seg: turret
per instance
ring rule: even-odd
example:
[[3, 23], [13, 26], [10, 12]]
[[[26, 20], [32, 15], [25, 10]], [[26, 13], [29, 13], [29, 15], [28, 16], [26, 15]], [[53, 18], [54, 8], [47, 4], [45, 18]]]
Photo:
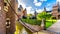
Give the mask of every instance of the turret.
[[23, 18], [26, 18], [27, 14], [27, 12], [26, 7], [23, 11]]
[[46, 12], [46, 7], [44, 7], [44, 11]]
[[20, 11], [24, 10], [23, 9], [22, 5], [20, 5], [18, 9]]
[[34, 14], [35, 18], [37, 16], [37, 12], [35, 10]]

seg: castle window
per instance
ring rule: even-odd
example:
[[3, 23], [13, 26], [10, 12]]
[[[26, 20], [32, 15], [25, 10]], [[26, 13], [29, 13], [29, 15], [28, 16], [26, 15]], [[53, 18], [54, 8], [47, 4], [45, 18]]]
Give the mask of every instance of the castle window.
[[8, 17], [6, 20], [6, 28], [10, 28], [10, 19]]
[[20, 10], [22, 9], [18, 8], [18, 12], [22, 11]]
[[4, 6], [7, 6], [7, 3], [4, 3]]
[[58, 12], [60, 12], [60, 8], [59, 7]]
[[0, 9], [1, 11], [1, 7], [0, 5]]

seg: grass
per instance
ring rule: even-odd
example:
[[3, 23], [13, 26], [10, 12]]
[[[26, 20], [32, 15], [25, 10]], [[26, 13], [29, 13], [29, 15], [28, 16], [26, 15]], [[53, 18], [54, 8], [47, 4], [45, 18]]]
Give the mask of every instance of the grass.
[[[41, 20], [31, 19], [22, 19], [22, 21], [33, 25], [41, 25]], [[46, 28], [50, 27], [50, 26], [56, 22], [57, 21], [52, 19], [50, 20], [46, 20]]]
[[46, 20], [46, 28], [50, 27], [50, 26], [56, 22], [58, 20]]
[[[41, 20], [29, 19], [21, 19], [25, 22], [33, 25], [40, 25], [41, 24]], [[16, 22], [16, 29], [15, 34], [19, 34], [17, 33], [24, 27], [22, 26], [21, 25], [17, 20]], [[58, 20], [54, 20], [50, 19], [52, 20], [46, 20], [46, 28], [50, 27], [50, 26], [56, 22]], [[37, 24], [36, 22], [37, 20]]]
[[41, 20], [33, 19], [22, 19], [22, 21], [33, 25], [40, 25], [41, 24]]

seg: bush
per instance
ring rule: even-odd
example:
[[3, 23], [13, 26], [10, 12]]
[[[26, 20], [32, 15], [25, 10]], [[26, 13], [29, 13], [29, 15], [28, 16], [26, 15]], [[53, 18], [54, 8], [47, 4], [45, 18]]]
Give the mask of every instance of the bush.
[[33, 25], [40, 25], [41, 24], [41, 20], [33, 19], [22, 19], [22, 21]]

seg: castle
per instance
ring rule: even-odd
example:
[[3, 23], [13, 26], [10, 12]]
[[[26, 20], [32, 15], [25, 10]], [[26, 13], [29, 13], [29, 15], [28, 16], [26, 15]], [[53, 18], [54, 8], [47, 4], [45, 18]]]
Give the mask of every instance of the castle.
[[44, 6], [44, 11], [45, 11], [48, 13], [52, 14], [53, 18], [56, 19], [60, 19], [60, 6], [58, 1], [57, 4], [52, 7], [52, 11], [46, 11], [46, 9]]
[[[16, 0], [0, 0], [0, 34], [14, 34], [15, 30], [16, 16], [17, 18], [18, 14], [21, 19], [24, 15], [26, 18], [27, 13], [25, 8], [23, 11], [23, 8], [21, 8], [23, 6], [20, 6], [21, 9], [21, 12], [18, 8], [18, 1]], [[18, 12], [18, 10], [19, 10], [19, 11]]]
[[53, 6], [52, 13], [52, 17], [53, 15], [56, 19], [60, 19], [60, 6], [58, 1], [57, 5]]
[[[26, 9], [23, 10], [23, 7], [20, 5], [19, 9], [18, 9], [18, 3], [17, 3], [17, 0], [0, 0], [0, 34], [14, 34], [15, 31], [15, 23], [16, 23], [16, 12], [17, 14], [21, 19], [22, 17], [26, 17], [27, 15]], [[56, 19], [60, 19], [60, 6], [59, 6], [59, 3], [56, 6], [53, 6], [53, 9], [52, 9], [52, 16], [56, 17]], [[46, 12], [46, 9], [45, 9]], [[8, 2], [7, 2], [8, 1]], [[19, 11], [18, 10], [19, 10]], [[17, 11], [18, 11], [18, 12]], [[36, 16], [36, 15], [35, 16]]]
[[21, 4], [18, 9], [17, 15], [18, 13], [19, 18], [22, 18], [27, 17], [27, 12], [26, 7], [24, 10]]

